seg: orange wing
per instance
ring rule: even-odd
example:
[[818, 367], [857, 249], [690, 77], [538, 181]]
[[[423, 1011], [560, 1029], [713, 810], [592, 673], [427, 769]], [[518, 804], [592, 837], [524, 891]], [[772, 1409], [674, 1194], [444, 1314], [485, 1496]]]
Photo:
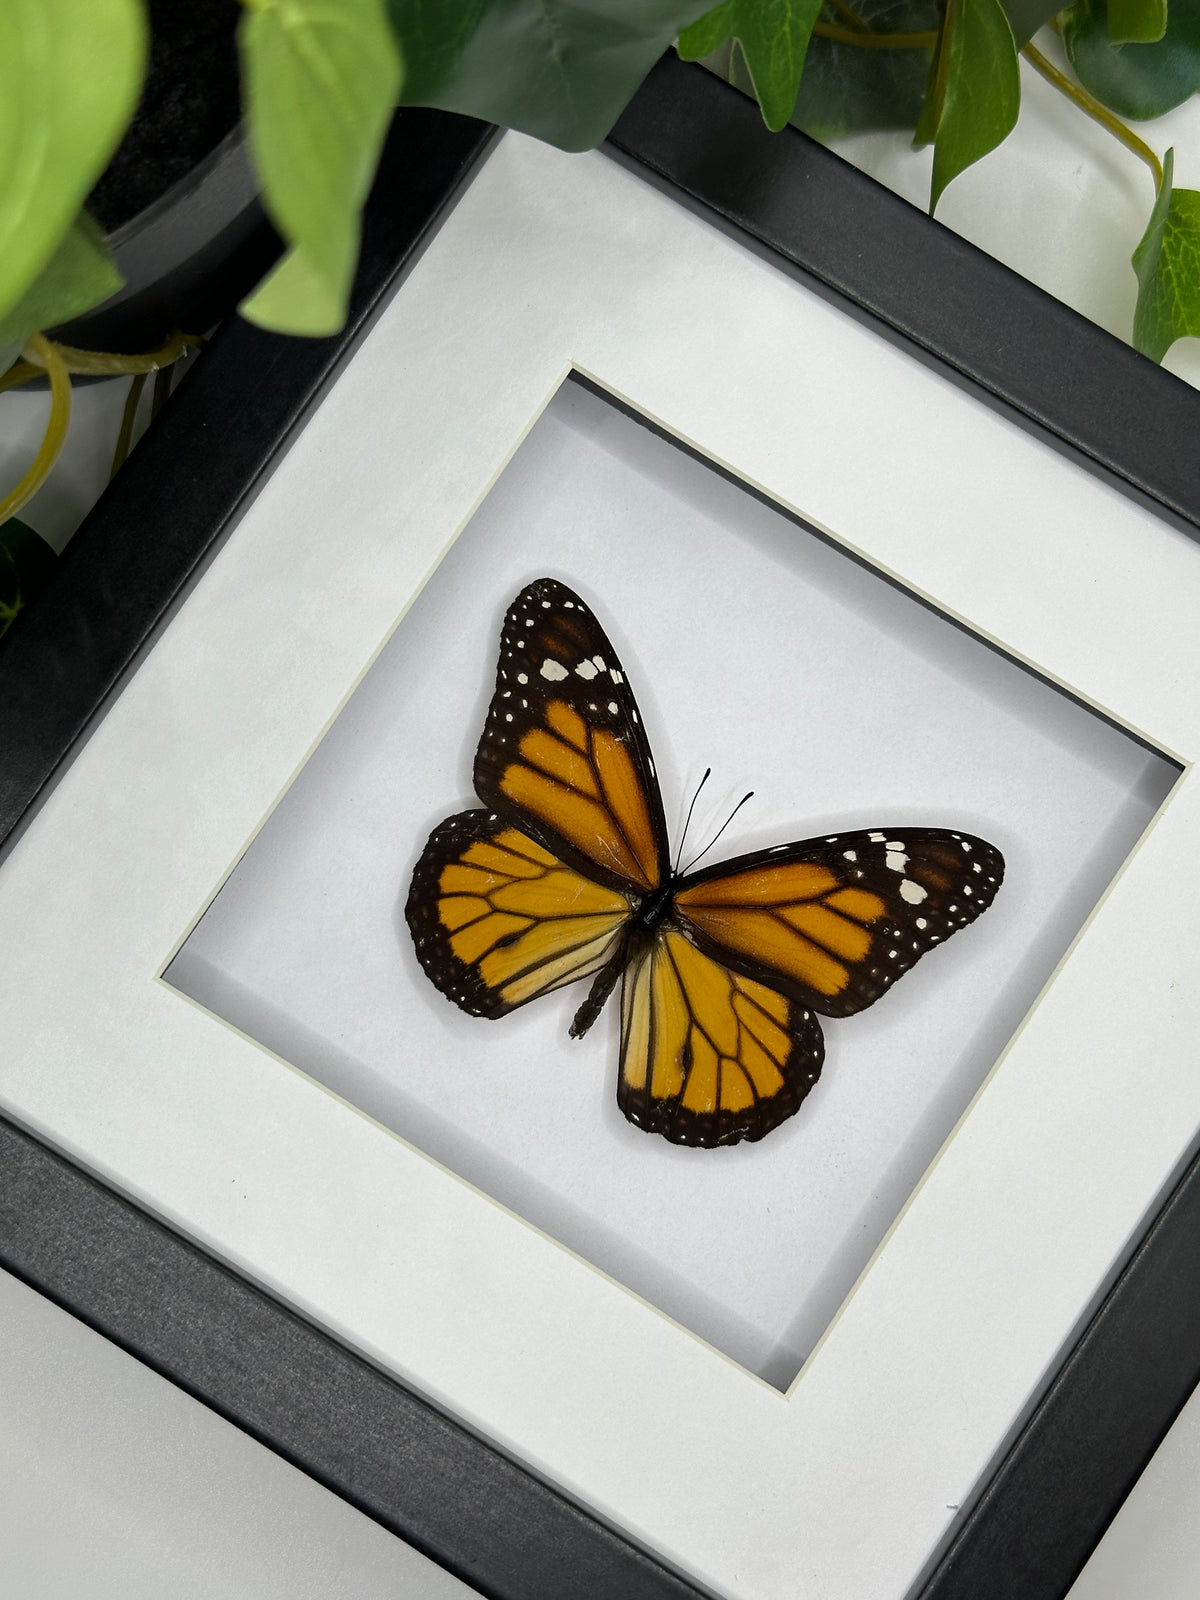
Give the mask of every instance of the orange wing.
[[812, 1013], [791, 999], [702, 954], [679, 930], [668, 927], [652, 939], [627, 967], [623, 982], [619, 1106], [633, 1124], [677, 1143], [710, 1147], [760, 1139], [796, 1110], [819, 1076], [823, 1059], [822, 1030]]
[[1004, 859], [992, 845], [970, 835], [923, 829], [857, 832], [782, 846], [724, 863], [688, 878], [674, 896], [674, 913], [698, 946], [716, 959], [826, 1016], [848, 1016], [873, 1003], [928, 950], [977, 918], [990, 904], [1003, 878]]
[[472, 1015], [497, 1017], [542, 994], [594, 973], [615, 955], [632, 907], [624, 894], [580, 876], [537, 843], [493, 813], [477, 810], [448, 818], [432, 833], [415, 871], [405, 911], [417, 955], [426, 974], [446, 996]]
[[654, 767], [637, 707], [615, 652], [594, 616], [575, 593], [554, 580], [541, 578], [520, 593], [507, 613], [502, 633], [496, 687], [475, 761], [474, 784], [480, 800], [577, 871], [611, 888], [645, 894], [662, 883], [669, 869], [666, 829]]

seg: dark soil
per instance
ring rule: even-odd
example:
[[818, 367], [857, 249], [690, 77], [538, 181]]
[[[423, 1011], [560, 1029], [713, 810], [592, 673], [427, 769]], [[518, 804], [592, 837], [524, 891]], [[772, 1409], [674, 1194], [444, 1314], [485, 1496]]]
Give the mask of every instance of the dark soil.
[[235, 33], [241, 10], [239, 0], [148, 0], [151, 40], [147, 78], [135, 117], [106, 170], [87, 200], [87, 209], [107, 233], [113, 231], [155, 201], [221, 142], [239, 120], [239, 83]]

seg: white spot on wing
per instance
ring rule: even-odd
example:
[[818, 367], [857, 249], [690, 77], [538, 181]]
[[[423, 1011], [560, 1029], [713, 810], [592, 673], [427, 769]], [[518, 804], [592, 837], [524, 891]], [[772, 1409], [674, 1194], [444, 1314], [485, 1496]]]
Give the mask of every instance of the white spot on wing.
[[523, 685], [528, 683], [528, 676], [524, 673], [518, 673], [516, 682]]
[[549, 681], [562, 681], [568, 676], [566, 669], [559, 663], [551, 658], [546, 658], [543, 662], [541, 669], [541, 675]]
[[619, 709], [618, 703], [614, 701], [610, 701], [608, 704], [608, 709], [611, 714], [615, 715], [618, 713]]
[[868, 836], [871, 842], [880, 843], [885, 843], [885, 834], [878, 832], [871, 832]]
[[907, 854], [893, 849], [888, 849], [885, 859], [885, 865], [893, 871], [904, 872], [908, 858]]
[[611, 679], [615, 686], [624, 682], [622, 673], [617, 668], [613, 668], [610, 672]]
[[575, 671], [578, 675], [589, 681], [597, 676], [597, 669], [593, 662], [585, 659], [576, 666]]
[[[927, 891], [919, 884], [911, 880], [905, 879], [900, 886], [900, 893], [902, 898], [909, 903], [914, 905], [922, 903], [927, 897]], [[918, 922], [918, 926], [924, 926], [923, 920]]]

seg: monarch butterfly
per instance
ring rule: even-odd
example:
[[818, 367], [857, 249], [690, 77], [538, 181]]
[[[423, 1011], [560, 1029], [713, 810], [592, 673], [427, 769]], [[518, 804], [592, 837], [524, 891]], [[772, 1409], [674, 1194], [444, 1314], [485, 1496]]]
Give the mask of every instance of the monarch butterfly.
[[872, 1004], [929, 949], [977, 918], [991, 904], [1003, 877], [1003, 858], [993, 846], [969, 834], [910, 828], [859, 831], [775, 846], [690, 873], [673, 871], [661, 796], [644, 727], [622, 665], [590, 608], [564, 584], [545, 577], [524, 588], [508, 610], [503, 627], [496, 685], [474, 764], [474, 788], [484, 807], [451, 816], [434, 829], [416, 865], [405, 910], [418, 959], [437, 989], [470, 1014], [493, 1019], [570, 982], [594, 979], [569, 1032], [582, 1037], [622, 979], [618, 1105], [633, 1125], [679, 1144], [713, 1147], [760, 1139], [796, 1111], [820, 1074], [825, 1046], [816, 1014], [843, 1018]]

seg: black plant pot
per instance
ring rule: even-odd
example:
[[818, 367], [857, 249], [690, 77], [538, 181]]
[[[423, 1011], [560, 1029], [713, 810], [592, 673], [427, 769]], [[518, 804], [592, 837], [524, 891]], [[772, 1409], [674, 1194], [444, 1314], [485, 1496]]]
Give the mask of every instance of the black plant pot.
[[238, 127], [163, 195], [109, 235], [108, 243], [126, 283], [120, 291], [82, 316], [48, 331], [55, 340], [89, 349], [134, 353], [152, 350], [176, 330], [200, 334], [233, 309], [263, 275], [280, 251], [280, 241], [263, 213], [242, 130]]

